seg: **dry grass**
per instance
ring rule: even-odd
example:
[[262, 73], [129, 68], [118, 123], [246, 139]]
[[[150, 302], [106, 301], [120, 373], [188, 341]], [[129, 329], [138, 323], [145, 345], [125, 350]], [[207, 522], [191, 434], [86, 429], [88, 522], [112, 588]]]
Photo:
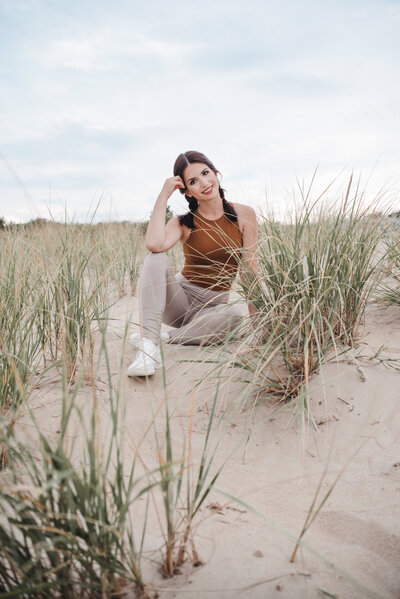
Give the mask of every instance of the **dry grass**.
[[[127, 465], [123, 450], [123, 396], [111, 373], [107, 349], [108, 307], [126, 292], [134, 293], [144, 251], [143, 234], [135, 224], [59, 225], [52, 223], [36, 228], [0, 231], [0, 372], [1, 440], [5, 468], [0, 483], [0, 500], [5, 518], [0, 525], [0, 594], [44, 597], [112, 597], [130, 588], [142, 596], [153, 596], [143, 578], [141, 563], [148, 516], [138, 523], [133, 517], [138, 499], [155, 496], [164, 543], [160, 567], [165, 576], [172, 577], [186, 559], [198, 564], [193, 524], [226, 463], [218, 461], [218, 448], [224, 432], [217, 432], [230, 406], [217, 416], [218, 384], [215, 389], [202, 449], [194, 458], [191, 447], [195, 396], [191, 396], [189, 428], [178, 441], [172, 432], [174, 415], [170, 408], [165, 371], [162, 404], [164, 439], [161, 447], [155, 434], [159, 462], [150, 470], [138, 474], [137, 457]], [[231, 333], [209, 374], [239, 372], [239, 377], [258, 398], [269, 396], [294, 407], [303, 422], [310, 418], [307, 394], [308, 381], [335, 348], [354, 346], [367, 302], [381, 278], [384, 260], [373, 259], [382, 233], [379, 219], [350, 180], [343, 199], [328, 209], [321, 198], [314, 203], [306, 193], [298, 211], [291, 222], [281, 223], [265, 218], [260, 222], [259, 275], [241, 286], [241, 294], [255, 305], [258, 313], [240, 341]], [[17, 436], [14, 425], [21, 404], [29, 411], [30, 391], [43, 373], [52, 367], [64, 383], [58, 440], [50, 439], [32, 419], [39, 443], [32, 445]], [[96, 387], [97, 365], [101, 361], [106, 364], [108, 393], [108, 422], [112, 423], [106, 442], [98, 419]], [[78, 466], [72, 459], [66, 441], [73, 417], [79, 423], [84, 442], [83, 456]], [[88, 424], [78, 408], [75, 398], [84, 384], [93, 389], [93, 404]], [[178, 268], [182, 261], [182, 253], [177, 248], [170, 257]], [[314, 519], [312, 509], [299, 541]], [[157, 430], [155, 413], [147, 434]], [[235, 353], [228, 341], [236, 339]], [[98, 355], [94, 341], [95, 331], [98, 337]]]

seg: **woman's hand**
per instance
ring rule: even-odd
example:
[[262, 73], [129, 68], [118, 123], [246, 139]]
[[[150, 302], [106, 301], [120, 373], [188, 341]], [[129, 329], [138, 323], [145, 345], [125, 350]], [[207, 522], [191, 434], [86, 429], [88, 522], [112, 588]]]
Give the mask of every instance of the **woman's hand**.
[[180, 176], [174, 176], [166, 179], [162, 188], [160, 195], [164, 198], [168, 199], [176, 189], [185, 188], [185, 184]]

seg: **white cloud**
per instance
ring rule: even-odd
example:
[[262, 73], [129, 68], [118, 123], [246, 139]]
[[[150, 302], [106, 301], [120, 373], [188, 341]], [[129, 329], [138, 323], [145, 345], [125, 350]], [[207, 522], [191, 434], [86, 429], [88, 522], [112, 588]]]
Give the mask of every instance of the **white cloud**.
[[[0, 76], [0, 125], [2, 133], [1, 150], [28, 187], [38, 210], [44, 210], [51, 190], [52, 203], [67, 204], [72, 213], [86, 215], [94, 195], [101, 193], [112, 200], [119, 218], [147, 217], [164, 179], [172, 174], [172, 165], [178, 153], [191, 148], [206, 152], [224, 174], [224, 184], [233, 198], [255, 205], [264, 198], [264, 187], [270, 188], [276, 205], [294, 183], [295, 174], [308, 178], [319, 162], [321, 180], [333, 177], [345, 166], [369, 171], [377, 162], [376, 181], [396, 180], [400, 155], [398, 146], [400, 90], [398, 71], [400, 45], [396, 35], [400, 9], [394, 3], [352, 0], [323, 6], [320, 2], [248, 3], [237, 0], [231, 3], [229, 12], [207, 1], [200, 5], [156, 2], [133, 12], [131, 2], [123, 3], [124, 11], [99, 1], [95, 14], [62, 2], [58, 6], [36, 1], [31, 11], [20, 10], [18, 20], [9, 4], [0, 36], [9, 59]], [[0, 213], [27, 213], [24, 197], [0, 161]], [[185, 210], [185, 200], [181, 196], [171, 199], [175, 211]]]
[[125, 27], [118, 27], [118, 30], [109, 27], [99, 30], [79, 33], [71, 37], [51, 40], [42, 50], [41, 59], [45, 67], [54, 69], [65, 68], [94, 72], [119, 71], [131, 61], [137, 61], [145, 59], [153, 59], [159, 66], [176, 68], [179, 63], [183, 63], [196, 50], [200, 49], [205, 45], [197, 42], [188, 43], [172, 40], [164, 40], [151, 37], [139, 32], [135, 32]]

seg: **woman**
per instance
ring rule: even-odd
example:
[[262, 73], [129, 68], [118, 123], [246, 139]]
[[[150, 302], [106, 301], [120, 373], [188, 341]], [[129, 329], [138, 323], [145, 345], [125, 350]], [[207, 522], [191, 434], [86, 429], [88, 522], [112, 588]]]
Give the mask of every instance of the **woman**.
[[[256, 268], [257, 225], [255, 212], [250, 206], [227, 202], [217, 176], [219, 172], [204, 154], [194, 151], [188, 151], [178, 156], [174, 166], [174, 176], [167, 179], [156, 201], [146, 233], [146, 248], [151, 252], [145, 259], [139, 285], [139, 306], [141, 326], [141, 335], [133, 334], [130, 341], [139, 349], [135, 360], [129, 367], [128, 376], [144, 376], [153, 374], [161, 364], [159, 345], [160, 338], [171, 343], [196, 344], [212, 343], [223, 339], [225, 334], [237, 324], [241, 316], [235, 308], [227, 305], [230, 288], [236, 275], [240, 258], [245, 264], [245, 271], [250, 272]], [[168, 199], [176, 189], [183, 193], [189, 204], [189, 212], [182, 216], [173, 218], [165, 225]], [[179, 241], [183, 244], [185, 263], [181, 273], [175, 275], [166, 252]], [[161, 333], [161, 322], [176, 328], [166, 333]]]

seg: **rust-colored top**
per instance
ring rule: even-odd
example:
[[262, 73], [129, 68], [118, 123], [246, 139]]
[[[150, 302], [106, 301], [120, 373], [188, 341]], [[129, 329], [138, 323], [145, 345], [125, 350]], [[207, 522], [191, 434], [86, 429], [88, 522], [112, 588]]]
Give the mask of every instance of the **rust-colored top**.
[[185, 263], [182, 272], [184, 277], [194, 284], [217, 291], [229, 290], [235, 278], [237, 272], [240, 253], [237, 249], [242, 248], [242, 236], [237, 222], [232, 222], [224, 215], [215, 220], [208, 220], [195, 213], [193, 221], [195, 229], [191, 230], [188, 240], [183, 245]]

